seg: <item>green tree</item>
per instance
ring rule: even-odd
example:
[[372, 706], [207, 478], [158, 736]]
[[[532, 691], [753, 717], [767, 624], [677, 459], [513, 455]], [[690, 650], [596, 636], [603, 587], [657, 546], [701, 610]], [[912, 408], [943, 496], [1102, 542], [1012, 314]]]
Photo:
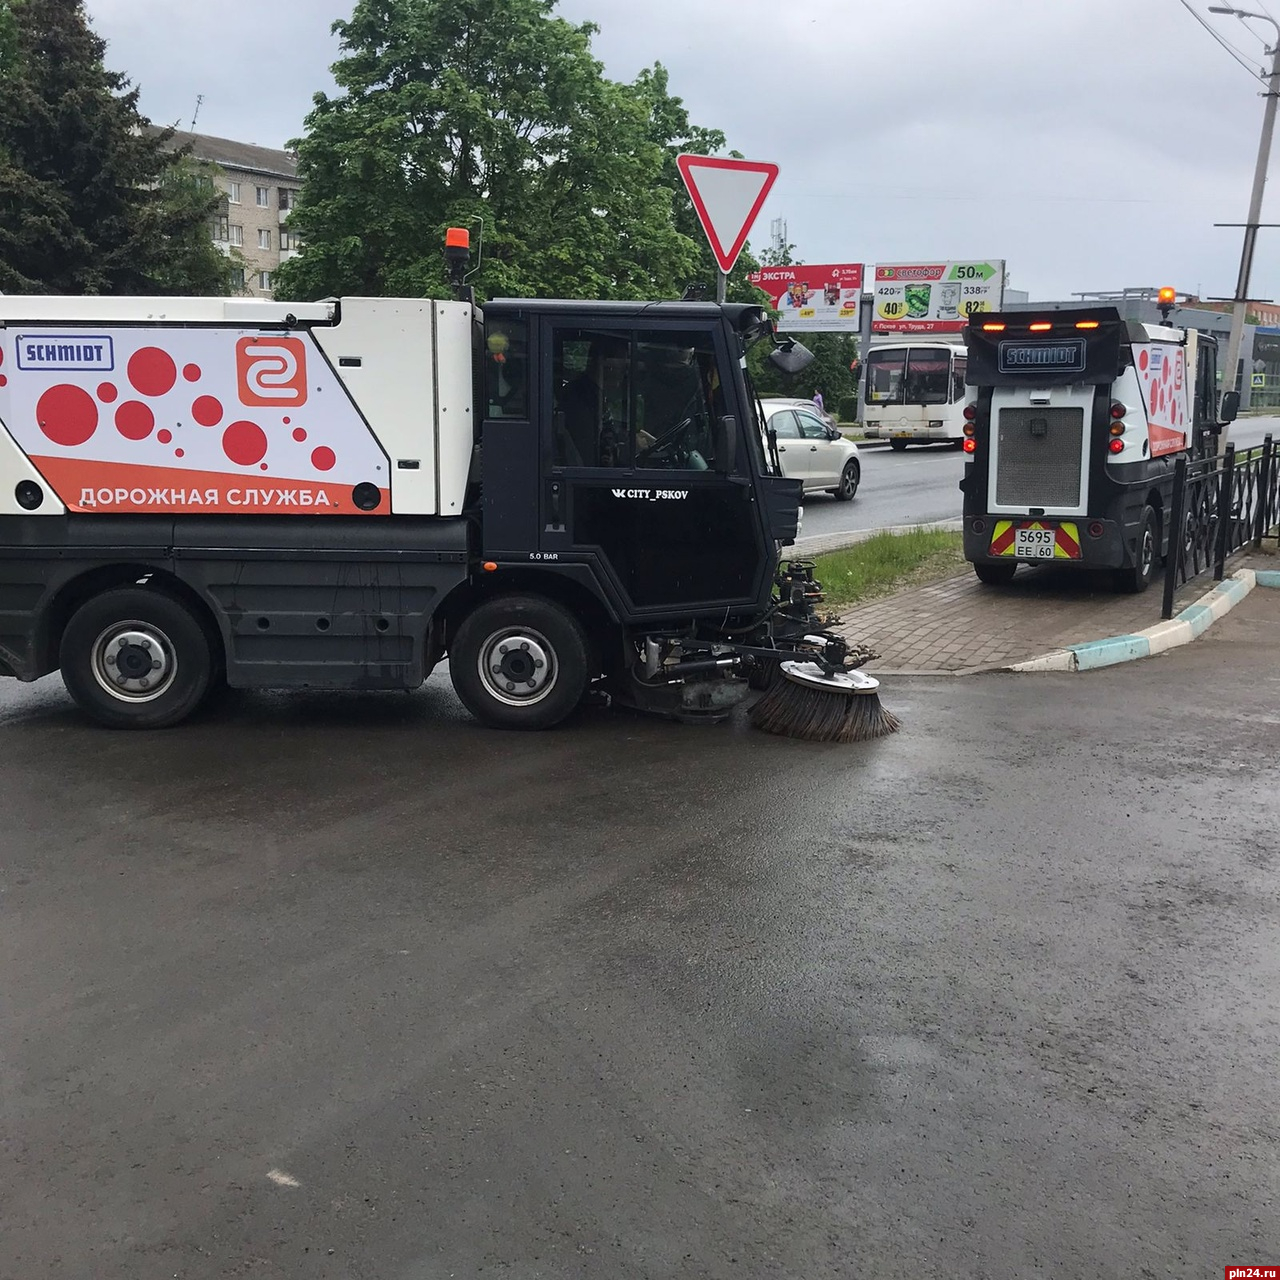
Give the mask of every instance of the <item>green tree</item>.
[[593, 24], [577, 26], [553, 16], [554, 0], [357, 0], [351, 19], [333, 24], [343, 55], [333, 68], [340, 95], [318, 95], [297, 148], [304, 189], [290, 224], [308, 247], [279, 270], [279, 295], [311, 297], [354, 292], [440, 296], [446, 288], [440, 250], [447, 225], [483, 226], [483, 257], [472, 281], [482, 295], [620, 298], [677, 296], [701, 273], [701, 239], [681, 216], [683, 195], [673, 162], [678, 149], [720, 146], [722, 136], [690, 126], [682, 104], [668, 92], [666, 70], [655, 66], [630, 86], [608, 81], [590, 51]]
[[0, 289], [13, 293], [126, 294], [227, 291], [227, 275], [209, 238], [209, 218], [217, 202], [217, 192], [203, 187], [188, 160], [167, 148], [172, 131], [153, 130], [137, 110], [138, 93], [124, 75], [105, 69], [105, 43], [90, 29], [81, 0], [0, 0]]

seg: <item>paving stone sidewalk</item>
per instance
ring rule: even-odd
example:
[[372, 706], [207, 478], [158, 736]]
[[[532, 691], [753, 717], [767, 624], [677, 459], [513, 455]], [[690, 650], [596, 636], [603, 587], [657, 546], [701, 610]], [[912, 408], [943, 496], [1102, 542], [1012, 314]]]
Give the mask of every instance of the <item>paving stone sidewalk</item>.
[[[866, 669], [886, 674], [956, 674], [1007, 666], [1063, 647], [1138, 631], [1161, 621], [1162, 579], [1140, 595], [1119, 594], [1109, 589], [1105, 580], [1053, 569], [1022, 567], [1008, 587], [992, 587], [979, 583], [971, 569], [929, 585], [909, 589], [843, 611], [840, 631], [851, 639], [871, 645], [881, 656]], [[1204, 574], [1182, 589], [1175, 599], [1175, 611], [1198, 598], [1213, 587], [1212, 574]], [[1243, 567], [1276, 567], [1276, 558], [1239, 556], [1228, 562], [1228, 573]]]

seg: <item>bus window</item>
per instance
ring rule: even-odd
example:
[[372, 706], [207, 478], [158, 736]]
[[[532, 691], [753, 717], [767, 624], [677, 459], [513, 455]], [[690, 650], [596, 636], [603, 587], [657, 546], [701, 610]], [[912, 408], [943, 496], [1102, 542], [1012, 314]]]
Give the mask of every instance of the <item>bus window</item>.
[[867, 398], [869, 404], [902, 404], [902, 390], [906, 352], [904, 348], [886, 348], [870, 351], [867, 360]]
[[950, 390], [951, 354], [947, 349], [914, 348], [909, 351], [904, 382], [905, 403], [919, 405], [948, 403]]
[[966, 398], [966, 379], [967, 357], [958, 355], [953, 358], [952, 375], [952, 403], [963, 403]]

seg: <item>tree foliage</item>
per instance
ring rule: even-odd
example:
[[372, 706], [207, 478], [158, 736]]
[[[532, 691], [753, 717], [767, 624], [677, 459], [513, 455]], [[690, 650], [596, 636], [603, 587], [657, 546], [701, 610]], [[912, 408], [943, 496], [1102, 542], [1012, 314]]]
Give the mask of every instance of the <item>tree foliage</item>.
[[333, 69], [341, 93], [317, 96], [297, 148], [304, 189], [290, 224], [308, 247], [280, 269], [278, 294], [307, 297], [347, 293], [442, 295], [446, 287], [440, 252], [444, 228], [454, 224], [483, 230], [483, 256], [472, 282], [482, 295], [620, 298], [679, 296], [690, 281], [714, 282], [714, 268], [674, 164], [679, 150], [711, 152], [725, 145], [723, 134], [691, 125], [682, 101], [671, 94], [666, 70], [657, 64], [628, 86], [608, 80], [591, 52], [592, 24], [575, 25], [553, 15], [553, 0], [357, 0], [351, 19], [333, 24], [343, 54]]
[[124, 75], [105, 69], [105, 43], [90, 29], [81, 0], [0, 0], [0, 289], [13, 293], [126, 294], [226, 291], [226, 268], [209, 238], [209, 218], [217, 202], [216, 192], [189, 160], [166, 147], [172, 131], [154, 131], [137, 110], [138, 93]]

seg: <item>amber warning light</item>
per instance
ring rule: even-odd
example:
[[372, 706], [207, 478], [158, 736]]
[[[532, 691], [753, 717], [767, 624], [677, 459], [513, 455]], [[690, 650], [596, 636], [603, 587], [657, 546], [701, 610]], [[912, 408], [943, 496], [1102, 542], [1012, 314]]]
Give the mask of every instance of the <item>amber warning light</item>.
[[470, 250], [470, 234], [467, 228], [452, 227], [446, 230], [445, 244], [447, 248]]
[[1157, 304], [1163, 318], [1167, 320], [1176, 303], [1177, 293], [1175, 288], [1167, 286], [1158, 290]]

